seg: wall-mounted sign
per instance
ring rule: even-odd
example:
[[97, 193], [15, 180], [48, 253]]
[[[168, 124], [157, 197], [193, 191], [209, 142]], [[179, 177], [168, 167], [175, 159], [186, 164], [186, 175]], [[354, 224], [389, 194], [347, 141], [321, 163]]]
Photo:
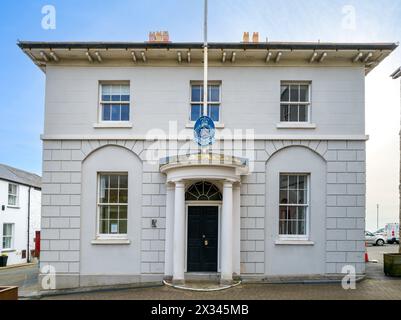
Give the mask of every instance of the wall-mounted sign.
[[203, 147], [206, 146], [213, 144], [215, 141], [215, 126], [213, 121], [210, 117], [206, 116], [201, 116], [196, 122], [194, 126], [194, 140], [198, 145]]
[[110, 232], [111, 234], [115, 234], [118, 233], [118, 224], [116, 223], [112, 223], [110, 226]]

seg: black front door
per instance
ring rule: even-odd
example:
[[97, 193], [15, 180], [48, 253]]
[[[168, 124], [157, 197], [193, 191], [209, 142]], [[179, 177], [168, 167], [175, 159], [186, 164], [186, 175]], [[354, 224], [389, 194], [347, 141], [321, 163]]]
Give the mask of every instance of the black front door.
[[188, 206], [188, 242], [187, 259], [188, 263], [187, 268], [187, 272], [217, 272], [218, 240], [218, 206], [201, 206], [197, 207], [193, 206]]

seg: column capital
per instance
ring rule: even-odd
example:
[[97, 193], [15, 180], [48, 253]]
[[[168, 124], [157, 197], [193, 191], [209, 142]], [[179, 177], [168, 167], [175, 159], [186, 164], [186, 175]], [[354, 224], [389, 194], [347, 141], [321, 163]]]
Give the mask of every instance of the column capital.
[[167, 182], [166, 185], [167, 190], [170, 190], [171, 191], [175, 189], [175, 184], [171, 182]]
[[234, 182], [233, 186], [235, 187], [233, 188], [240, 188], [242, 184], [241, 181], [238, 181]]
[[174, 180], [176, 181], [171, 181], [175, 184], [175, 188], [185, 188], [185, 181], [183, 180]]
[[227, 179], [223, 181], [224, 188], [225, 187], [233, 187], [233, 185], [235, 182], [236, 181], [229, 179]]

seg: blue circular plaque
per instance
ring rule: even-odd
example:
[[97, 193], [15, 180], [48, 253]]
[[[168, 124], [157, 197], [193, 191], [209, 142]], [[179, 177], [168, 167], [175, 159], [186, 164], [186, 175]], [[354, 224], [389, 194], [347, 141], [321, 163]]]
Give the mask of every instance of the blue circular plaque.
[[215, 141], [215, 126], [213, 121], [210, 117], [206, 116], [201, 116], [196, 122], [194, 126], [194, 141], [200, 146], [207, 146], [213, 144]]

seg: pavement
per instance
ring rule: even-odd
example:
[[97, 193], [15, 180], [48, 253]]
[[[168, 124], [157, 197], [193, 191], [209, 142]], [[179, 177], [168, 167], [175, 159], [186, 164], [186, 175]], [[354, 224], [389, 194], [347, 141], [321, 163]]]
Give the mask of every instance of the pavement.
[[0, 286], [19, 286], [19, 295], [28, 295], [33, 292], [37, 292], [39, 288], [38, 281], [38, 275], [39, 269], [38, 264], [28, 264], [24, 265], [20, 265], [13, 267], [0, 268]]
[[[356, 290], [344, 290], [340, 283], [320, 284], [243, 284], [227, 290], [208, 292], [198, 292], [176, 289], [168, 286], [104, 291], [97, 291], [45, 297], [44, 300], [280, 300], [284, 299], [297, 300], [401, 300], [401, 278], [386, 277], [383, 272], [383, 253], [398, 252], [398, 245], [387, 245], [383, 247], [368, 247], [369, 260], [377, 260], [377, 263], [368, 263], [366, 280], [356, 283]], [[38, 290], [37, 280], [38, 266], [29, 266], [0, 270], [0, 285], [20, 286], [19, 295], [28, 295]]]
[[383, 280], [387, 280], [392, 279], [384, 275], [383, 268], [383, 253], [397, 253], [399, 249], [399, 245], [387, 245], [380, 247], [372, 246], [368, 247], [368, 255], [369, 261], [377, 261], [377, 263], [368, 263], [366, 266], [366, 276], [368, 279]]

